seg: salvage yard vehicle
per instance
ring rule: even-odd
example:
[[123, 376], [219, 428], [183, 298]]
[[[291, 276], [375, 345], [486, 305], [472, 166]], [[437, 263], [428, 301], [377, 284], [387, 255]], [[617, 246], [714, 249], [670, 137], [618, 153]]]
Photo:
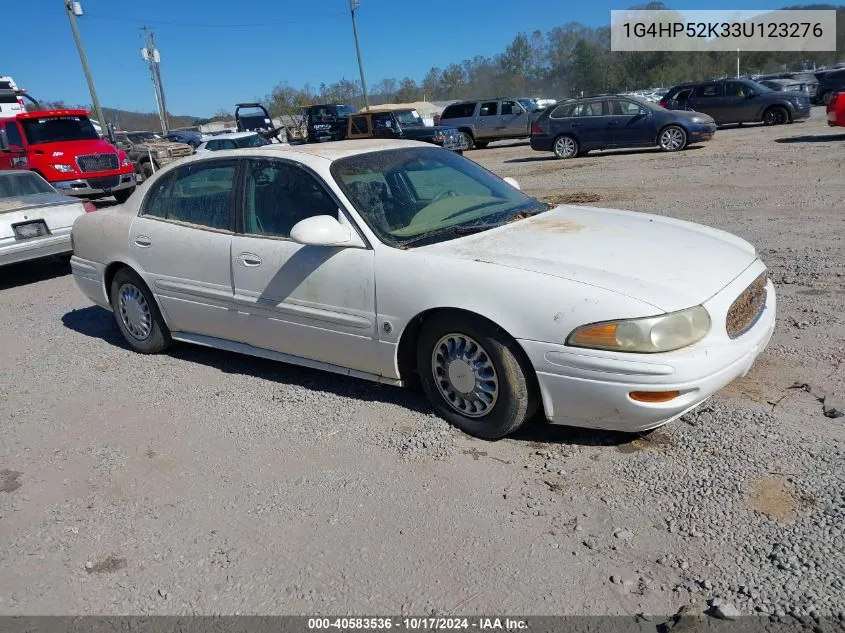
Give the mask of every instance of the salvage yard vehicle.
[[263, 146], [271, 143], [265, 137], [255, 132], [236, 132], [219, 134], [205, 140], [196, 148], [196, 153], [199, 154], [223, 150]]
[[437, 414], [468, 433], [488, 439], [509, 435], [540, 409], [552, 423], [635, 432], [654, 428], [674, 420], [747, 371], [771, 338], [777, 300], [765, 266], [751, 244], [728, 233], [692, 223], [644, 213], [575, 206], [552, 206], [525, 195], [515, 186], [456, 153], [419, 142], [375, 139], [293, 147], [274, 145], [189, 158], [156, 174], [142, 193], [123, 206], [78, 218], [73, 229], [75, 251], [71, 264], [76, 284], [94, 303], [113, 311], [117, 326], [131, 348], [142, 353], [163, 353], [175, 339], [396, 385], [419, 381]]
[[306, 142], [311, 143], [344, 140], [348, 126], [348, 118], [355, 113], [354, 109], [344, 104], [318, 104], [305, 107], [302, 111], [306, 122]]
[[817, 100], [822, 104], [826, 105], [834, 94], [845, 91], [845, 68], [833, 69], [816, 73], [815, 75], [819, 82], [817, 90]]
[[171, 141], [163, 138], [152, 132], [138, 131], [136, 132], [119, 132], [115, 133], [116, 146], [125, 152], [132, 162], [136, 174], [141, 176], [144, 181], [164, 166], [194, 153], [194, 149], [189, 144]]
[[434, 144], [456, 152], [462, 153], [465, 148], [464, 140], [461, 134], [456, 128], [448, 126], [426, 126], [417, 111], [413, 109], [390, 109], [378, 110], [375, 109], [351, 115], [348, 119], [347, 139], [354, 140], [369, 138], [384, 138], [416, 140]]
[[[284, 128], [283, 126], [275, 127], [271, 116], [265, 106], [259, 103], [237, 103], [235, 111], [236, 130], [240, 132], [256, 132], [271, 142], [281, 143], [280, 133]], [[258, 111], [245, 114], [243, 110], [256, 110]]]
[[76, 218], [96, 209], [92, 203], [58, 193], [49, 183], [33, 171], [9, 170], [0, 172], [0, 266], [54, 256], [64, 256], [72, 254], [71, 228]]
[[845, 92], [842, 92], [833, 94], [826, 104], [826, 111], [827, 121], [829, 126], [840, 126], [845, 127]]
[[658, 104], [665, 108], [675, 110], [692, 110], [710, 115], [718, 125], [733, 123], [762, 122], [767, 125], [785, 124], [809, 117], [811, 108], [810, 99], [807, 93], [799, 92], [774, 91], [759, 83], [746, 79], [717, 80], [682, 84], [670, 89]]
[[466, 149], [484, 149], [490, 142], [507, 139], [520, 139], [529, 137], [532, 123], [542, 111], [529, 99], [522, 100], [534, 104], [534, 109], [530, 110], [518, 99], [498, 99], [466, 101], [451, 104], [444, 109], [439, 118], [440, 124], [453, 126], [462, 133]]
[[25, 113], [0, 121], [0, 169], [22, 169], [35, 171], [62, 193], [92, 199], [113, 195], [119, 202], [125, 201], [136, 188], [136, 180], [133, 165], [126, 153], [100, 137], [85, 110], [42, 110]]
[[538, 151], [552, 151], [557, 158], [570, 158], [585, 154], [590, 151], [614, 148], [659, 147], [665, 151], [681, 151], [690, 144], [709, 141], [718, 127], [709, 115], [693, 112], [667, 110], [643, 98], [621, 95], [608, 95], [570, 101], [544, 111], [532, 126], [531, 148]]

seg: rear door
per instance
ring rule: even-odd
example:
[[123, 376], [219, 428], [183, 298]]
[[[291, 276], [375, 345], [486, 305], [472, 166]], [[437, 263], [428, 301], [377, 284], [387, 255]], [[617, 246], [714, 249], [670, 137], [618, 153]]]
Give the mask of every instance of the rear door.
[[582, 149], [599, 149], [608, 146], [610, 141], [609, 130], [610, 117], [608, 111], [608, 105], [606, 100], [597, 100], [577, 104], [573, 111], [573, 119], [570, 126], [575, 134]]
[[609, 147], [633, 147], [650, 146], [654, 144], [657, 134], [654, 117], [650, 116], [650, 111], [642, 105], [627, 99], [609, 99], [608, 103], [610, 111], [609, 122]]
[[710, 83], [700, 85], [694, 88], [688, 100], [688, 105], [690, 109], [707, 114], [712, 117], [718, 123], [724, 123], [731, 122], [729, 107], [724, 94], [724, 85], [720, 82]]
[[165, 313], [171, 330], [203, 335], [222, 339], [239, 340], [237, 312], [234, 306], [231, 272], [231, 245], [234, 228], [235, 185], [239, 160], [234, 159], [214, 158], [184, 165], [173, 170], [153, 184], [130, 231], [130, 252], [146, 274], [148, 282]]

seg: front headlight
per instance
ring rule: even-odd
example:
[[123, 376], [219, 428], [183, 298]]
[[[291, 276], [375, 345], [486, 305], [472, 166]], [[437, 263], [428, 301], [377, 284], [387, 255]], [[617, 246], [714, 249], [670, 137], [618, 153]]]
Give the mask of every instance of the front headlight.
[[131, 160], [127, 157], [124, 157], [124, 158], [121, 163], [121, 166], [124, 167], [131, 166], [132, 164]]
[[157, 158], [166, 158], [170, 155], [167, 149], [160, 149], [155, 152]]
[[71, 173], [75, 171], [72, 166], [65, 164], [53, 164], [52, 167], [57, 171], [64, 173]]
[[691, 120], [694, 123], [699, 123], [699, 124], [708, 122], [710, 118], [711, 117], [699, 116], [693, 116]]
[[445, 141], [446, 136], [441, 132], [439, 132], [434, 134], [434, 140], [438, 142], [442, 142]]
[[566, 338], [569, 346], [639, 353], [655, 353], [671, 351], [688, 346], [700, 340], [708, 333], [711, 323], [710, 315], [704, 307], [700, 306], [658, 316], [595, 323], [577, 328]]

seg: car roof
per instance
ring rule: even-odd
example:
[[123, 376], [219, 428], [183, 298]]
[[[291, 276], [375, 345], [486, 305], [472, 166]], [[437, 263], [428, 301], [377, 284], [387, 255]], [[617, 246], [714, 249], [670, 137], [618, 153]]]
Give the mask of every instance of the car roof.
[[[348, 157], [372, 152], [416, 147], [421, 148], [434, 148], [432, 144], [416, 141], [385, 139], [361, 139], [326, 142], [322, 143], [310, 143], [301, 145], [271, 144], [253, 148], [245, 148], [219, 151], [213, 153], [215, 157], [230, 156], [249, 156], [262, 155], [267, 156], [292, 157], [306, 163], [314, 157], [328, 161], [333, 161]], [[192, 160], [209, 159], [207, 155], [200, 155], [183, 159], [180, 164], [185, 160]]]
[[244, 132], [239, 132], [223, 133], [215, 135], [207, 140], [228, 139], [233, 139], [256, 135], [259, 134], [255, 131], [242, 131]]

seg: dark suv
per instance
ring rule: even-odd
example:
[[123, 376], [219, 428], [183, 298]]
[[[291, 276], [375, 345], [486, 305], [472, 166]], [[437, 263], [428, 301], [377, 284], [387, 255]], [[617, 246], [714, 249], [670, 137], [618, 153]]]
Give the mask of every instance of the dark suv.
[[826, 105], [833, 95], [839, 92], [845, 92], [845, 68], [831, 70], [815, 73], [819, 83], [817, 91], [818, 99], [820, 102]]
[[302, 111], [306, 122], [308, 143], [343, 140], [346, 136], [349, 116], [355, 113], [354, 109], [344, 104], [318, 104], [305, 107]]
[[784, 124], [809, 117], [811, 105], [808, 95], [801, 92], [787, 92], [775, 91], [756, 82], [746, 79], [726, 79], [683, 84], [670, 89], [659, 103], [665, 108], [675, 110], [691, 110], [708, 114], [719, 124], [755, 122], [762, 122], [768, 125]]

